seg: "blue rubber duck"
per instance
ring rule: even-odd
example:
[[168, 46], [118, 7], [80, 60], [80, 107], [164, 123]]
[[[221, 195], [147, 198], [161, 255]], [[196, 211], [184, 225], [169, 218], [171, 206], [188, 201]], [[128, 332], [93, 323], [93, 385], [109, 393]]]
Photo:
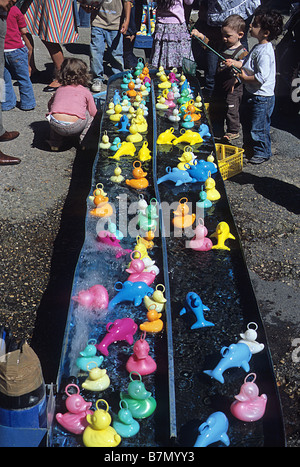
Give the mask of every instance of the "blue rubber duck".
[[95, 345], [97, 341], [94, 339], [90, 339], [87, 344], [87, 345], [84, 350], [80, 352], [80, 356], [76, 359], [76, 363], [77, 367], [83, 371], [89, 372], [92, 368], [99, 367], [102, 363], [104, 358], [101, 354], [101, 356], [96, 356], [97, 350]]
[[121, 437], [122, 438], [128, 438], [134, 436], [139, 432], [140, 426], [138, 422], [134, 419], [128, 407], [128, 403], [124, 400], [121, 400], [119, 406], [120, 404], [120, 409], [116, 417], [114, 418], [112, 426]]

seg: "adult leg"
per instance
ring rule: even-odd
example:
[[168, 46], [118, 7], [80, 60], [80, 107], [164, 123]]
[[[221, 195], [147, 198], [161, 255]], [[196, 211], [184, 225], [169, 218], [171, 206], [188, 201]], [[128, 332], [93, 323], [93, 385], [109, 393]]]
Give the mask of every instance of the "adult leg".
[[105, 47], [105, 39], [104, 32], [101, 28], [92, 26], [91, 31], [91, 36], [90, 49], [91, 57], [90, 64], [91, 70], [93, 77], [98, 79], [102, 81], [103, 79], [104, 68], [103, 65], [103, 59]]
[[105, 33], [108, 47], [107, 51], [110, 58], [110, 64], [112, 68], [112, 71], [114, 74], [119, 73], [124, 71], [123, 46], [123, 35], [118, 31], [110, 31], [106, 30]]
[[[54, 65], [55, 71], [55, 73], [59, 71], [62, 63], [64, 59], [63, 51], [60, 45], [61, 44], [44, 41], [43, 42], [47, 49], [50, 55]], [[58, 87], [60, 86], [56, 78], [48, 85], [51, 87]]]

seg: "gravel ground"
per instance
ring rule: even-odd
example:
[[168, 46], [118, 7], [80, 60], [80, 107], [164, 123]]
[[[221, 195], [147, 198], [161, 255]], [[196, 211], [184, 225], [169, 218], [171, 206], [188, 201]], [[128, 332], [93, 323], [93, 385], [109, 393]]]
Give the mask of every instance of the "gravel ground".
[[[36, 64], [42, 72], [42, 82], [33, 84], [38, 106], [34, 111], [24, 112], [17, 108], [3, 114], [6, 130], [19, 130], [21, 134], [16, 140], [1, 145], [2, 152], [22, 158], [22, 164], [12, 167], [0, 167], [0, 191], [1, 195], [0, 224], [0, 287], [1, 292], [0, 311], [0, 322], [10, 326], [16, 339], [26, 338], [38, 352], [42, 362], [46, 355], [52, 355], [53, 365], [43, 369], [46, 382], [55, 380], [74, 270], [84, 237], [84, 223], [85, 201], [89, 191], [92, 166], [97, 149], [98, 129], [91, 136], [91, 147], [84, 152], [71, 147], [60, 153], [50, 153], [45, 140], [47, 136], [47, 123], [45, 113], [50, 95], [41, 90], [51, 79], [51, 61], [43, 44], [35, 38]], [[296, 245], [299, 235], [299, 120], [289, 114], [284, 115], [277, 105], [272, 124], [272, 141], [274, 156], [270, 162], [257, 166], [245, 165], [242, 173], [225, 182], [227, 192], [244, 249], [244, 253], [267, 333], [283, 408], [288, 446], [299, 446], [299, 366], [300, 322], [298, 309], [299, 297], [299, 250]], [[65, 56], [78, 56], [88, 61], [89, 29], [80, 29], [79, 44], [65, 47]], [[243, 143], [237, 140], [235, 144], [239, 146]]]

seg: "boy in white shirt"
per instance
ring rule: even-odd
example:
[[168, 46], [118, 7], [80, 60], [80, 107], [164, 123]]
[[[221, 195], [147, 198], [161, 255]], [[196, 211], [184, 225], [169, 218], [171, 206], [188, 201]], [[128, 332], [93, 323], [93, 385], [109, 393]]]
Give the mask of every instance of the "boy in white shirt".
[[[277, 12], [273, 10], [268, 10], [260, 7], [255, 11], [253, 20], [250, 26], [250, 33], [252, 37], [258, 39], [258, 43], [251, 50], [242, 63], [242, 68], [239, 77], [244, 84], [245, 90], [241, 110], [241, 115], [244, 138], [244, 146], [248, 151], [249, 163], [258, 164], [268, 161], [272, 154], [271, 149], [270, 129], [271, 117], [275, 103], [275, 97], [274, 93], [276, 76], [276, 68], [275, 55], [271, 41], [276, 38], [281, 34], [283, 26], [283, 20], [281, 15]], [[228, 66], [233, 65], [240, 66], [228, 59], [226, 63]]]

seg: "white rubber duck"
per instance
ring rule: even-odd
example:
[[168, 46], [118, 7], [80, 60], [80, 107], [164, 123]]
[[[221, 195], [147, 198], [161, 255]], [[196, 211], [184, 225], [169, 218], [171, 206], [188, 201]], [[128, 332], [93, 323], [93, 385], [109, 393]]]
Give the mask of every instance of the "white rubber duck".
[[[237, 342], [241, 343], [245, 343], [249, 347], [252, 354], [255, 354], [261, 352], [264, 348], [264, 344], [256, 342], [257, 335], [256, 331], [258, 327], [258, 326], [255, 322], [251, 322], [247, 324], [247, 329], [245, 333], [241, 333], [240, 336], [242, 339]], [[252, 327], [250, 326], [254, 326], [254, 330]]]

